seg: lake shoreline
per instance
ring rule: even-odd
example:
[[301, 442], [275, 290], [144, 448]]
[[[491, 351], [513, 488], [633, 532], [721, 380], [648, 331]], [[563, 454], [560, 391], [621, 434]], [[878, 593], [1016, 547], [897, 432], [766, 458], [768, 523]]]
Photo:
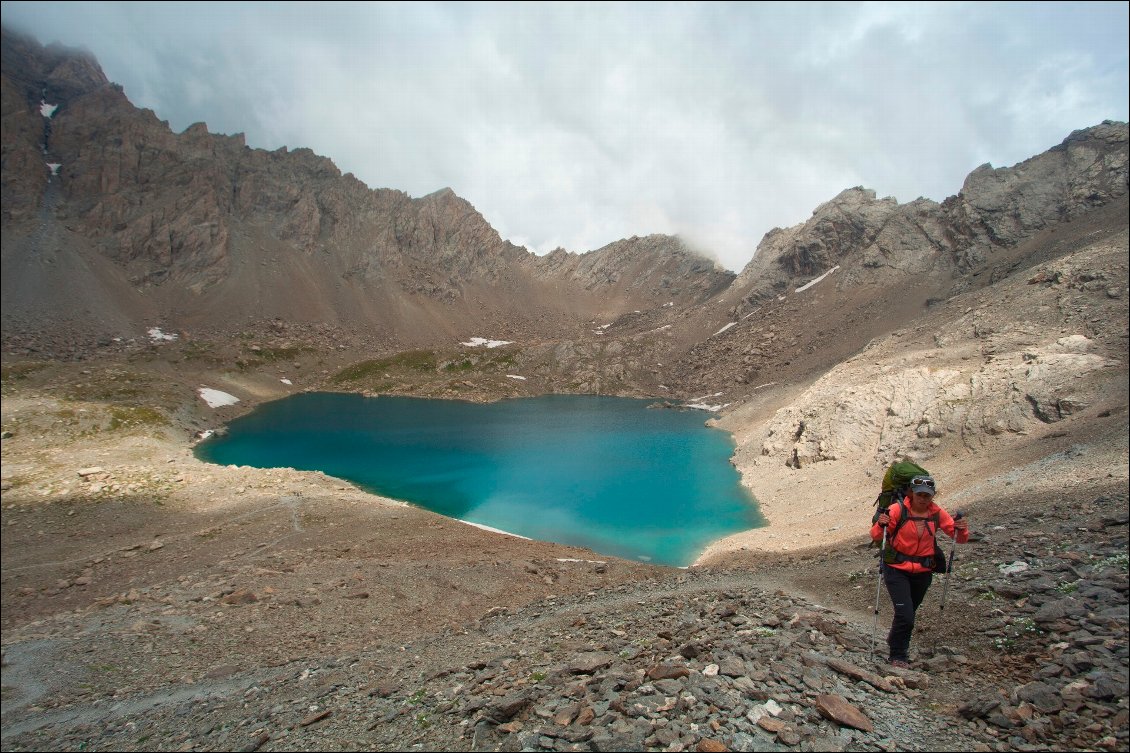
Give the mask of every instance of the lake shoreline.
[[702, 423], [693, 411], [654, 411], [651, 399], [590, 395], [551, 395], [485, 403], [388, 396], [374, 400], [350, 393], [309, 392], [265, 404], [238, 417], [194, 449], [198, 459], [222, 465], [316, 469], [378, 495], [399, 499], [445, 516], [517, 536], [589, 548], [601, 555], [684, 568], [720, 533], [737, 533], [761, 521], [757, 506], [732, 465], [733, 439], [729, 433]]

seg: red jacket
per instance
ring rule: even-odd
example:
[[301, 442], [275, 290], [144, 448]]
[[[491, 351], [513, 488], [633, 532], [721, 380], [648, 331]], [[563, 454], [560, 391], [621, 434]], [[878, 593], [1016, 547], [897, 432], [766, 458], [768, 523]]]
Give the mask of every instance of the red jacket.
[[[891, 537], [901, 516], [901, 505], [896, 501], [886, 510], [890, 519], [887, 528], [888, 542], [896, 551], [905, 555], [919, 557], [934, 557], [934, 536], [936, 532], [933, 517], [937, 514], [937, 528], [959, 543], [966, 543], [969, 537], [968, 529], [955, 530], [954, 520], [948, 512], [932, 501], [924, 516], [912, 515], [899, 530], [893, 541]], [[917, 562], [905, 561], [886, 565], [912, 573], [931, 573], [931, 569]], [[871, 530], [871, 538], [878, 543], [883, 539], [884, 528], [875, 522]], [[909, 514], [911, 510], [911, 501], [909, 496], [903, 501]]]

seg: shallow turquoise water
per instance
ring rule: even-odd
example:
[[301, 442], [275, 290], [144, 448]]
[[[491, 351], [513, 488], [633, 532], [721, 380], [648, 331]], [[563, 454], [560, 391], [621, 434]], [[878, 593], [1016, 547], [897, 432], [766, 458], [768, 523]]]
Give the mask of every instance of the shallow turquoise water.
[[648, 409], [649, 400], [588, 396], [548, 396], [479, 404], [469, 402], [308, 392], [265, 405], [231, 423], [227, 434], [199, 444], [195, 453], [203, 460], [220, 464], [319, 470], [373, 492], [412, 503], [444, 515], [546, 541], [586, 547], [603, 554], [676, 566], [690, 565], [712, 539], [765, 524], [729, 459], [734, 447], [729, 433], [705, 427], [703, 412]]

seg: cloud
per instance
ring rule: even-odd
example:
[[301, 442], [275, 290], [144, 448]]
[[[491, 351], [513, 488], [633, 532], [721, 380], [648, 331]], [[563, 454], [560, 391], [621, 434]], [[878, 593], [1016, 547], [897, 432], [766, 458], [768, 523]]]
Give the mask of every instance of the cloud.
[[1111, 119], [1127, 120], [1127, 5], [1123, 3], [841, 3], [703, 4], [3, 3], [4, 21], [48, 41], [89, 48], [136, 105], [151, 108], [177, 131], [203, 120], [214, 133], [244, 132], [254, 148], [309, 147], [373, 187], [393, 187], [421, 196], [448, 185], [473, 203], [502, 236], [538, 252], [593, 249], [627, 236], [678, 232], [735, 270], [744, 265], [767, 230], [804, 221], [815, 207], [849, 186], [862, 185], [905, 202], [921, 196], [940, 200], [959, 191], [964, 177], [980, 163], [1012, 165], [1056, 145], [1073, 130]]

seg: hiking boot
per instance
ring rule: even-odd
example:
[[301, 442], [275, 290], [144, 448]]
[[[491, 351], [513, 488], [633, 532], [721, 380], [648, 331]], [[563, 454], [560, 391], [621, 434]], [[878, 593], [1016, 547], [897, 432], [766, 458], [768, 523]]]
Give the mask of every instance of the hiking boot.
[[912, 668], [908, 660], [902, 659], [891, 659], [890, 662], [891, 666], [895, 668], [906, 669]]

